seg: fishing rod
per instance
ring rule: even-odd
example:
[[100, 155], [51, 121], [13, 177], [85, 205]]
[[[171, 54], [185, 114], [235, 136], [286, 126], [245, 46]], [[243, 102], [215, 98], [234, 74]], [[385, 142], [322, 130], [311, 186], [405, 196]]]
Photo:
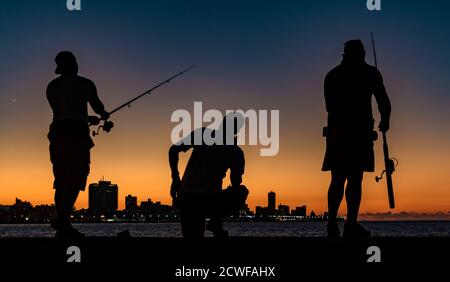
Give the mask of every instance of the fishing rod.
[[[149, 95], [155, 90], [160, 87], [171, 82], [173, 80], [187, 72], [196, 67], [197, 66], [193, 65], [172, 76], [166, 80], [160, 83], [148, 90], [134, 98], [128, 101], [109, 112], [109, 116], [117, 112], [126, 107], [131, 107], [131, 104], [144, 96]], [[101, 129], [106, 132], [110, 132], [114, 125], [114, 123], [107, 119], [103, 120], [103, 124], [100, 125], [101, 120], [97, 117], [93, 116], [89, 116], [89, 125], [98, 125], [100, 126], [92, 132], [94, 137], [100, 134]]]
[[[391, 209], [395, 209], [395, 202], [393, 185], [392, 176], [395, 170], [395, 168], [398, 164], [398, 160], [394, 158], [390, 158], [389, 154], [389, 150], [386, 133], [385, 131], [382, 131], [383, 147], [384, 160], [385, 168], [380, 176], [376, 176], [375, 179], [377, 183], [383, 179], [383, 175], [386, 174], [386, 181], [388, 193], [389, 205]], [[372, 31], [371, 33], [372, 47], [373, 51], [375, 66], [378, 69], [377, 57], [374, 38]], [[395, 159], [396, 163], [393, 163]]]

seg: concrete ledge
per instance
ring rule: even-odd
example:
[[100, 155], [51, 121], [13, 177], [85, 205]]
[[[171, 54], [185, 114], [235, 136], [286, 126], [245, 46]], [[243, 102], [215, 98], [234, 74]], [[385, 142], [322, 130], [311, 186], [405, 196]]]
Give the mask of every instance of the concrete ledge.
[[[234, 237], [225, 239], [207, 238], [197, 241], [188, 241], [181, 238], [156, 238], [140, 237], [124, 238], [102, 237], [92, 237], [79, 240], [67, 240], [52, 238], [0, 238], [0, 263], [16, 263], [63, 264], [68, 262], [73, 254], [67, 249], [72, 246], [79, 249], [81, 262], [88, 263], [116, 265], [133, 264], [162, 265], [170, 267], [187, 264], [202, 265], [262, 265], [295, 266], [307, 264], [345, 264], [349, 263], [366, 264], [368, 260], [378, 260], [378, 253], [381, 263], [398, 264], [449, 264], [450, 244], [450, 237], [423, 237], [385, 238], [377, 237], [361, 240], [349, 240], [341, 239], [333, 240], [325, 238], [285, 237], [268, 238], [256, 237]], [[369, 249], [372, 245], [377, 248]]]

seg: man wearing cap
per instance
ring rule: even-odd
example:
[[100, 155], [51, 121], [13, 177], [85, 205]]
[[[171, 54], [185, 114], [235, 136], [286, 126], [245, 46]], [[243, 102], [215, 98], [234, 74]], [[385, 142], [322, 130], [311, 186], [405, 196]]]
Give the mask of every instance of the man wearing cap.
[[78, 65], [75, 57], [70, 51], [62, 51], [54, 58], [57, 66], [55, 73], [60, 76], [49, 83], [46, 92], [47, 98], [53, 112], [53, 120], [48, 135], [50, 143], [50, 158], [53, 166], [55, 197], [56, 216], [51, 225], [56, 231], [56, 237], [83, 237], [82, 233], [73, 228], [70, 222], [70, 215], [80, 191], [84, 191], [89, 173], [90, 157], [90, 150], [94, 145], [89, 133], [87, 104], [89, 103], [93, 110], [104, 119], [108, 119], [109, 115], [98, 96], [95, 84], [90, 80], [78, 75]]
[[326, 150], [322, 171], [331, 171], [331, 182], [328, 193], [328, 202], [329, 220], [327, 228], [329, 237], [339, 237], [340, 233], [336, 219], [340, 205], [344, 195], [344, 189], [347, 205], [347, 217], [344, 227], [343, 237], [368, 237], [371, 233], [359, 225], [357, 219], [361, 200], [363, 172], [374, 172], [374, 159], [373, 142], [377, 139], [377, 135], [374, 131], [374, 120], [372, 110], [372, 95], [374, 95], [377, 102], [381, 118], [379, 125], [379, 130], [385, 132], [389, 130], [391, 107], [390, 101], [383, 83], [383, 78], [377, 68], [369, 65], [365, 61], [365, 50], [361, 40], [352, 40], [345, 43], [343, 59], [340, 65], [331, 70], [326, 76], [324, 84], [324, 90], [326, 109], [328, 113], [328, 125], [323, 132], [326, 137]]

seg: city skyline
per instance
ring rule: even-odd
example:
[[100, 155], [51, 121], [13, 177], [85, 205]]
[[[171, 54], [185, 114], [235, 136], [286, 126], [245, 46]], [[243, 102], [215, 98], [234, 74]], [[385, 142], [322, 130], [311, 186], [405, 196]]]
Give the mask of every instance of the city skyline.
[[[152, 198], [143, 198], [147, 200], [140, 201], [140, 205], [138, 205], [139, 201], [139, 197], [129, 194], [123, 197], [119, 197], [119, 185], [111, 182], [103, 177], [96, 183], [90, 183], [88, 186], [88, 193], [89, 203], [87, 209], [103, 212], [122, 210], [124, 211], [129, 209], [128, 206], [134, 206], [139, 207], [144, 203], [152, 202]], [[254, 206], [253, 210], [255, 211], [259, 208], [264, 208], [274, 215], [280, 207], [287, 207], [289, 210], [289, 206], [281, 203], [277, 206], [276, 198], [276, 194], [273, 190], [267, 193], [267, 205], [263, 207], [259, 206]], [[302, 204], [301, 206], [295, 206], [296, 209], [302, 208], [306, 209], [306, 205]], [[122, 209], [119, 208], [120, 199], [124, 199], [123, 202]], [[53, 203], [41, 203], [38, 205], [53, 205]], [[250, 212], [251, 210], [246, 202], [245, 206]], [[6, 204], [0, 203], [0, 206], [11, 206]], [[167, 204], [157, 200], [155, 203]], [[17, 196], [14, 201], [21, 201]], [[30, 203], [27, 200], [23, 202]], [[75, 210], [78, 210], [75, 205]]]
[[[51, 110], [45, 98], [45, 87], [54, 77], [54, 57], [61, 50], [73, 50], [79, 62], [80, 74], [93, 80], [109, 111], [188, 65], [197, 64], [197, 69], [113, 116], [115, 127], [111, 133], [95, 137], [89, 183], [100, 179], [102, 175], [120, 185], [119, 208], [124, 208], [123, 196], [131, 194], [143, 199], [149, 194], [167, 204], [171, 202], [169, 193], [171, 178], [167, 155], [171, 143], [170, 134], [174, 125], [169, 119], [176, 109], [192, 110], [194, 101], [202, 101], [206, 109], [280, 109], [280, 148], [278, 156], [266, 158], [259, 156], [260, 147], [242, 146], [246, 156], [246, 168], [243, 181], [250, 191], [248, 202], [251, 207], [265, 205], [267, 190], [277, 190], [280, 202], [292, 207], [304, 201], [319, 214], [327, 210], [327, 193], [330, 175], [320, 170], [325, 149], [325, 140], [321, 137], [326, 118], [323, 96], [323, 79], [326, 73], [341, 61], [344, 41], [360, 38], [366, 46], [368, 63], [372, 64], [370, 32], [374, 33], [377, 46], [379, 66], [393, 104], [392, 123], [389, 133], [390, 153], [400, 161], [393, 179], [398, 212], [434, 213], [447, 210], [450, 196], [450, 139], [448, 107], [450, 103], [448, 92], [449, 55], [450, 41], [448, 35], [450, 2], [429, 3], [422, 1], [385, 1], [382, 12], [368, 12], [364, 1], [288, 1], [276, 5], [252, 1], [199, 1], [191, 4], [180, 1], [131, 1], [126, 5], [117, 0], [108, 1], [108, 6], [96, 1], [85, 1], [82, 13], [73, 13], [52, 1], [2, 1], [0, 13], [0, 36], [6, 44], [1, 45], [0, 86], [0, 203], [12, 203], [16, 197], [28, 199], [37, 204], [51, 203], [53, 199], [53, 178], [46, 136], [51, 119]], [[381, 144], [378, 140], [375, 144], [376, 172], [365, 174], [361, 213], [386, 213], [389, 209], [385, 183], [375, 183], [375, 177], [383, 168]], [[88, 207], [88, 193], [82, 192], [76, 204], [77, 208]], [[180, 159], [181, 174], [189, 156], [189, 152]], [[346, 212], [345, 204], [340, 211], [342, 215]], [[229, 183], [228, 176], [224, 182], [225, 188]]]
[[[440, 211], [432, 213], [421, 213], [400, 211], [398, 212], [393, 212], [389, 211], [384, 213], [360, 213], [360, 220], [367, 221], [433, 221], [446, 221], [450, 220], [450, 211]], [[18, 202], [22, 205], [22, 204], [29, 205], [34, 208], [38, 208], [48, 212], [49, 207], [50, 208], [54, 209], [54, 205], [49, 203], [47, 204], [32, 205], [32, 203], [27, 201], [23, 201], [17, 198], [14, 205], [8, 205], [0, 204], [0, 217], [2, 212], [4, 212], [8, 210]], [[172, 207], [162, 204], [157, 201], [152, 203], [168, 207]], [[151, 199], [147, 199], [146, 201], [141, 201], [141, 203], [147, 203], [151, 202]], [[78, 209], [75, 211], [79, 212], [86, 211], [86, 209]], [[118, 210], [118, 212], [125, 212], [128, 210], [124, 209], [122, 210]], [[302, 208], [307, 206], [297, 207], [298, 208]], [[312, 209], [312, 212], [316, 213]]]

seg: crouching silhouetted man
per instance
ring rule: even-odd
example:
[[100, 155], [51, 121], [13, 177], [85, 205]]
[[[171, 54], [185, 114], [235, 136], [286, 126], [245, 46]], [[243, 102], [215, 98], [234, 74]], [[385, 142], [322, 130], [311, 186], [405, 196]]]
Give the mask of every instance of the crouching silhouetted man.
[[377, 139], [377, 135], [374, 131], [374, 121], [372, 111], [372, 95], [374, 95], [377, 102], [381, 118], [378, 130], [385, 132], [389, 130], [389, 124], [391, 109], [391, 105], [383, 83], [382, 77], [379, 71], [365, 62], [365, 50], [361, 40], [351, 40], [346, 43], [342, 63], [326, 75], [324, 89], [326, 108], [328, 115], [328, 125], [324, 133], [326, 137], [326, 152], [322, 170], [331, 172], [331, 182], [328, 193], [329, 222], [327, 227], [328, 237], [339, 237], [340, 233], [336, 219], [340, 205], [344, 195], [344, 187], [347, 182], [345, 193], [347, 205], [347, 218], [344, 228], [344, 237], [365, 237], [370, 236], [370, 232], [364, 229], [357, 221], [358, 214], [361, 200], [363, 172], [374, 172], [374, 159], [373, 142]]
[[[206, 217], [210, 219], [205, 228], [214, 233], [214, 237], [227, 237], [228, 233], [223, 227], [223, 218], [229, 215], [237, 214], [244, 204], [248, 195], [247, 187], [241, 185], [244, 172], [245, 161], [243, 152], [236, 144], [235, 136], [239, 131], [241, 122], [235, 122], [241, 118], [229, 119], [235, 121], [234, 126], [227, 129], [227, 125], [234, 122], [226, 122], [227, 116], [218, 130], [213, 130], [206, 128], [197, 129], [177, 145], [173, 145], [169, 151], [169, 159], [172, 175], [171, 195], [174, 200], [174, 205], [180, 209], [180, 216], [183, 238], [200, 238], [204, 237]], [[231, 134], [232, 144], [227, 145], [205, 145], [204, 139], [199, 146], [194, 144], [196, 132], [204, 136], [205, 131], [209, 136], [216, 136], [222, 132], [223, 144], [225, 144], [226, 134]], [[193, 150], [181, 181], [178, 168], [179, 153], [187, 151], [192, 148]], [[230, 172], [231, 186], [224, 190], [222, 189], [224, 177], [229, 168]]]
[[49, 83], [46, 93], [48, 101], [53, 111], [53, 119], [48, 136], [50, 143], [50, 158], [53, 166], [55, 197], [56, 217], [50, 226], [57, 231], [56, 237], [83, 237], [82, 233], [73, 228], [70, 222], [70, 216], [79, 193], [85, 189], [90, 167], [90, 150], [94, 145], [89, 132], [87, 103], [89, 103], [95, 112], [100, 115], [102, 119], [108, 119], [109, 115], [98, 96], [95, 84], [91, 81], [78, 75], [78, 65], [75, 57], [71, 52], [65, 51], [58, 54], [55, 59], [57, 67], [54, 73], [61, 75]]

